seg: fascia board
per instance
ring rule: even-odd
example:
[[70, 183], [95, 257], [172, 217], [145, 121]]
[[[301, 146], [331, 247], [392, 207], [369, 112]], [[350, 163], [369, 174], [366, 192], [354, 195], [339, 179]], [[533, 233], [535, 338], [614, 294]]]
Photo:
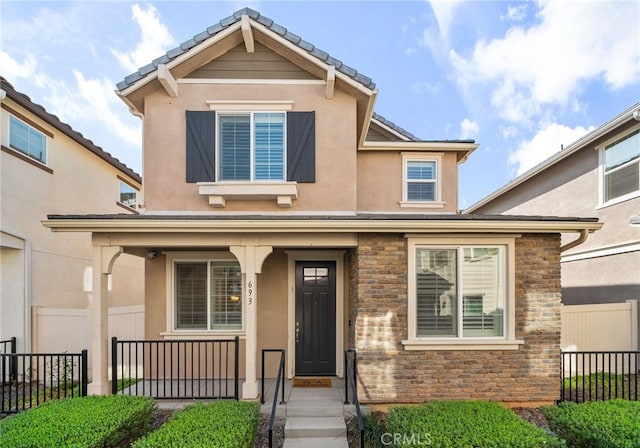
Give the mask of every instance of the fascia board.
[[57, 232], [163, 232], [236, 233], [240, 232], [291, 233], [311, 232], [318, 233], [349, 232], [426, 233], [503, 233], [507, 232], [528, 233], [564, 233], [599, 230], [603, 223], [595, 222], [565, 221], [497, 221], [463, 220], [359, 220], [235, 220], [231, 219], [219, 220], [181, 220], [159, 219], [124, 220], [112, 219], [50, 219], [41, 221], [45, 227]]

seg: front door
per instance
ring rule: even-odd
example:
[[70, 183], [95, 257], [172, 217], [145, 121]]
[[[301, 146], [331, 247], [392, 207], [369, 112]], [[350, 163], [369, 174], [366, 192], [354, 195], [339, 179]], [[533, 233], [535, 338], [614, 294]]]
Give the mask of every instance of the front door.
[[307, 375], [335, 375], [336, 355], [336, 263], [332, 261], [319, 262], [303, 261], [296, 262], [295, 305], [295, 374], [300, 376]]

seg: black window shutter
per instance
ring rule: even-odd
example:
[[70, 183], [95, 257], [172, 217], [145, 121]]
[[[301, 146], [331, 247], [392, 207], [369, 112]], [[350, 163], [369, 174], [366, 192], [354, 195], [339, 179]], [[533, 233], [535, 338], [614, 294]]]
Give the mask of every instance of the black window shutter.
[[305, 183], [311, 183], [315, 182], [315, 112], [287, 112], [287, 180]]
[[186, 132], [186, 182], [211, 182], [215, 181], [215, 111], [186, 111], [186, 118], [187, 127]]

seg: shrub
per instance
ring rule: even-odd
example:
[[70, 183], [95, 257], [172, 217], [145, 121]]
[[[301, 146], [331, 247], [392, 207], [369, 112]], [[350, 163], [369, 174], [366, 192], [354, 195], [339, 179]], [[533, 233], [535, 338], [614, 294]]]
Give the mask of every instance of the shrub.
[[391, 408], [387, 422], [386, 438], [385, 442], [392, 442], [393, 446], [404, 447], [420, 445], [428, 445], [451, 448], [460, 447], [475, 447], [479, 448], [494, 447], [530, 448], [565, 446], [564, 442], [550, 435], [536, 426], [523, 420], [510, 410], [494, 402], [476, 401], [436, 401], [416, 407], [399, 407]]
[[187, 446], [194, 448], [214, 447], [219, 448], [229, 447], [238, 448], [248, 448], [252, 445], [258, 424], [259, 408], [256, 403], [231, 401], [217, 401], [212, 403], [204, 404], [200, 403], [189, 406], [173, 415], [171, 419], [158, 430], [135, 442], [131, 447], [138, 448], [169, 448], [173, 447], [180, 448]]
[[[365, 447], [374, 448], [380, 448], [384, 447], [382, 440], [382, 436], [386, 431], [386, 415], [378, 411], [371, 414], [363, 414], [364, 445]], [[359, 446], [361, 435], [357, 416], [353, 416], [348, 422], [348, 429]]]
[[568, 377], [563, 379], [565, 394], [564, 399], [582, 401], [588, 401], [600, 399], [627, 398], [637, 397], [640, 393], [639, 384], [640, 386], [640, 376], [633, 374], [616, 374], [609, 372], [599, 372], [584, 376], [576, 376]]
[[640, 402], [635, 402], [618, 399], [602, 402], [587, 402], [579, 404], [569, 402], [565, 402], [555, 406], [546, 407], [542, 409], [549, 422], [551, 430], [567, 441], [570, 446], [598, 448], [640, 448]]
[[138, 437], [149, 430], [155, 409], [155, 404], [152, 399], [143, 397], [117, 396], [89, 396], [49, 401], [36, 408], [28, 410], [0, 421], [0, 444], [3, 448], [18, 447], [22, 448], [73, 447], [78, 448], [111, 447], [116, 446], [124, 440]]

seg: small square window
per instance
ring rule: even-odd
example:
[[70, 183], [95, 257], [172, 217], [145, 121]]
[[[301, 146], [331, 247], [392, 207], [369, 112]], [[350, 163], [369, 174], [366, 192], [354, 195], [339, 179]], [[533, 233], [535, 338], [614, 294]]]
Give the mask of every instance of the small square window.
[[402, 153], [402, 167], [403, 173], [402, 182], [402, 198], [400, 202], [401, 207], [416, 207], [439, 208], [443, 207], [441, 188], [442, 183], [440, 173], [443, 153], [425, 153], [421, 154], [413, 153]]
[[32, 127], [10, 115], [9, 124], [9, 146], [14, 149], [42, 163], [46, 163], [46, 136]]

